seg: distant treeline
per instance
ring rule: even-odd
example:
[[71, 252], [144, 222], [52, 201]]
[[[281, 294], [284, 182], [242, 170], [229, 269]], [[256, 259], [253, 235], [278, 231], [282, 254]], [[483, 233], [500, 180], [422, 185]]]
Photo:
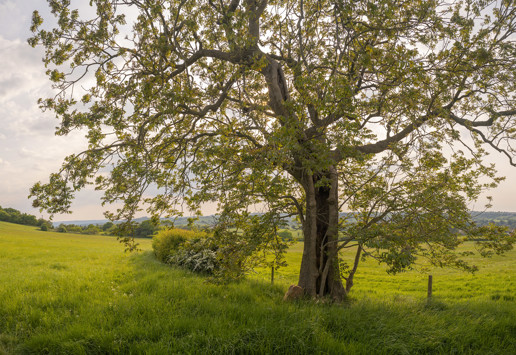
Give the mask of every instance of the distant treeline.
[[497, 225], [503, 226], [507, 226], [511, 229], [516, 229], [516, 212], [476, 212], [472, 211], [471, 214], [474, 221], [479, 225], [486, 225], [491, 223]]
[[[111, 222], [106, 222], [102, 224], [95, 223], [86, 225], [68, 224], [61, 224], [53, 230], [59, 232], [67, 233], [90, 234], [117, 235], [117, 225]], [[498, 225], [507, 226], [511, 229], [516, 229], [516, 213], [510, 212], [473, 212], [471, 214], [475, 222], [479, 225], [486, 225], [492, 223]], [[155, 226], [150, 219], [143, 220], [134, 222], [134, 229], [133, 236], [141, 238], [150, 237], [170, 223], [170, 221], [165, 219], [161, 220], [161, 225]], [[174, 220], [173, 224], [176, 228], [185, 229], [190, 229], [192, 224], [199, 228], [204, 228], [215, 222], [215, 216], [202, 216], [193, 221], [189, 221], [191, 218], [183, 217]], [[287, 228], [293, 230], [300, 230], [300, 225], [296, 220], [292, 219]], [[341, 217], [345, 216], [349, 219], [353, 219], [353, 213], [342, 213]], [[302, 240], [302, 236], [298, 236], [299, 240]]]
[[57, 232], [66, 233], [86, 234], [87, 235], [104, 234], [102, 233], [108, 231], [109, 227], [113, 225], [110, 221], [111, 224], [106, 223], [107, 227], [105, 229], [101, 226], [92, 224], [81, 226], [73, 224], [61, 224], [52, 230]]
[[[61, 223], [58, 227], [53, 227], [53, 223], [51, 221], [40, 218], [30, 214], [20, 212], [19, 210], [12, 208], [2, 208], [0, 205], [0, 221], [38, 227], [43, 231], [52, 231], [64, 233], [73, 233], [91, 235], [117, 235], [117, 225], [109, 221], [102, 224], [93, 224], [85, 225], [67, 224]], [[140, 223], [135, 223], [133, 236], [138, 237], [150, 237], [159, 230], [160, 227], [156, 226], [149, 220], [145, 220]]]
[[[57, 232], [66, 233], [71, 233], [91, 235], [118, 235], [118, 226], [112, 222], [108, 221], [103, 224], [90, 224], [86, 225], [66, 224], [62, 223], [53, 230]], [[161, 228], [153, 224], [151, 220], [145, 220], [140, 223], [134, 223], [134, 228], [132, 236], [139, 238], [151, 237]]]
[[44, 226], [42, 225], [51, 226], [52, 223], [42, 218], [37, 218], [36, 216], [21, 212], [13, 208], [2, 208], [0, 205], [0, 221], [2, 221], [19, 224], [31, 226]]
[[[39, 227], [44, 231], [53, 231], [65, 233], [72, 233], [92, 235], [117, 235], [117, 225], [109, 221], [102, 224], [93, 224], [83, 225], [62, 223], [54, 228], [52, 222], [26, 213], [23, 213], [13, 208], [2, 208], [0, 205], [0, 221]], [[492, 224], [509, 227], [511, 229], [516, 229], [516, 212], [478, 212], [472, 211], [471, 215], [474, 221], [480, 226], [492, 223]], [[170, 222], [167, 220], [161, 220], [161, 226], [154, 225], [151, 220], [142, 220], [140, 223], [136, 222], [134, 228], [133, 236], [138, 237], [150, 237]], [[205, 227], [213, 223], [216, 218], [213, 216], [202, 216], [192, 223], [198, 227]], [[192, 222], [190, 218], [184, 217], [175, 220], [174, 224], [176, 228], [189, 229]], [[300, 228], [299, 224], [293, 219], [287, 228], [295, 230]], [[353, 218], [353, 213], [341, 213], [341, 217]]]

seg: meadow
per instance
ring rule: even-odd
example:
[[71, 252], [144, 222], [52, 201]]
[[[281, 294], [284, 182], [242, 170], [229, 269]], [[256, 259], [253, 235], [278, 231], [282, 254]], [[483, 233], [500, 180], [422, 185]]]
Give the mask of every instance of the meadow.
[[[294, 245], [287, 254], [288, 266], [276, 272], [274, 285], [269, 284], [270, 270], [258, 270], [243, 281], [226, 284], [212, 284], [202, 276], [161, 264], [155, 259], [148, 239], [140, 239], [141, 252], [128, 254], [114, 237], [78, 235], [38, 231], [33, 227], [0, 222], [0, 354], [44, 354], [195, 353], [364, 354], [516, 354], [516, 250], [506, 256], [475, 260], [481, 269], [473, 275], [451, 270], [432, 269], [427, 272], [413, 271], [394, 276], [387, 275], [384, 268], [371, 259], [359, 267], [349, 303], [341, 304], [307, 301], [286, 303], [281, 300], [288, 285], [296, 282], [302, 247], [301, 243]], [[434, 276], [434, 296], [429, 303], [426, 299], [426, 285], [428, 273]]]

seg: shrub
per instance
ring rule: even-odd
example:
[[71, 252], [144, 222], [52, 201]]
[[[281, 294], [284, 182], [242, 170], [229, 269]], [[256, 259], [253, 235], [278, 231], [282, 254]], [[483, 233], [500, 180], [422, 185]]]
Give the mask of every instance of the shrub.
[[142, 222], [141, 222], [135, 230], [135, 236], [140, 238], [144, 238], [151, 237], [158, 229], [158, 227], [151, 221], [153, 220], [146, 220]]
[[110, 221], [109, 221], [105, 223], [101, 227], [104, 232], [105, 232], [110, 229], [114, 226], [114, 223]]
[[294, 239], [292, 232], [288, 230], [284, 230], [280, 232], [279, 231], [278, 236], [284, 241], [293, 241]]
[[60, 224], [57, 229], [57, 232], [63, 233], [67, 233], [67, 229], [65, 225], [64, 224]]
[[186, 241], [181, 245], [175, 253], [169, 256], [167, 262], [190, 270], [195, 272], [212, 275], [219, 269], [220, 265], [217, 255], [217, 246], [209, 238], [203, 237], [205, 238], [197, 238]]
[[189, 239], [204, 237], [206, 235], [202, 233], [190, 231], [179, 229], [166, 229], [158, 232], [156, 236], [153, 237], [152, 242], [152, 246], [157, 259], [163, 262], [168, 262], [171, 255], [175, 254], [179, 248], [183, 243]]
[[101, 231], [100, 228], [92, 224], [89, 224], [86, 228], [82, 229], [82, 230], [80, 233], [88, 235], [93, 235], [100, 234]]

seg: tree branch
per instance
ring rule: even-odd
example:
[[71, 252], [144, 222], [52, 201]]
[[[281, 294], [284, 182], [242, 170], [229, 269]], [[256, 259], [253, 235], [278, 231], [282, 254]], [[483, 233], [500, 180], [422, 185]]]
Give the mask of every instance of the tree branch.
[[[386, 138], [386, 139], [372, 143], [359, 146], [353, 147], [353, 150], [360, 153], [369, 154], [376, 154], [384, 151], [389, 149], [390, 145], [398, 142], [404, 139], [411, 133], [415, 131], [431, 118], [435, 117], [435, 112], [431, 112], [418, 118], [412, 123], [408, 125], [402, 130], [396, 134]], [[347, 156], [343, 149], [338, 149], [338, 148], [331, 151], [334, 160], [338, 162], [342, 161]]]

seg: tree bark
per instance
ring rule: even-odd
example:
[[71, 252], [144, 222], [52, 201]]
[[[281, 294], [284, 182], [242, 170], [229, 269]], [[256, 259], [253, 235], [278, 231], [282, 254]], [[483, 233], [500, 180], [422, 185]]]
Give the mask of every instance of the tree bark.
[[346, 293], [349, 293], [354, 283], [353, 282], [354, 276], [358, 267], [359, 262], [362, 251], [362, 247], [360, 246], [359, 245], [356, 253], [353, 267], [346, 279]]
[[[335, 170], [333, 166], [328, 173], [309, 176], [304, 179], [304, 185], [306, 196], [306, 218], [303, 226], [304, 242], [304, 248], [298, 285], [304, 289], [306, 295], [313, 297], [323, 297], [328, 296], [337, 301], [341, 301], [346, 295], [340, 275], [338, 259], [338, 221], [339, 217], [338, 202], [338, 182]], [[317, 186], [323, 178], [331, 183]]]

